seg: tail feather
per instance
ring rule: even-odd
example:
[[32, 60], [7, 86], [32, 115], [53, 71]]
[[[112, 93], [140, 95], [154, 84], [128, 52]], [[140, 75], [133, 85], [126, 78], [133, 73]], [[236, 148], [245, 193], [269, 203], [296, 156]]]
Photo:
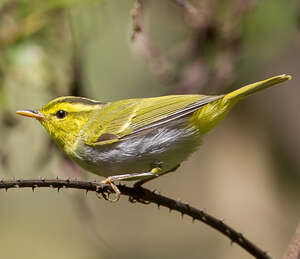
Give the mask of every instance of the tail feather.
[[207, 104], [201, 109], [193, 114], [191, 120], [196, 126], [200, 131], [203, 134], [209, 131], [219, 122], [224, 119], [226, 115], [237, 102], [241, 99], [258, 91], [265, 89], [274, 85], [291, 79], [291, 76], [287, 75], [280, 75], [268, 79], [245, 86], [232, 92], [227, 94], [222, 98]]
[[238, 100], [243, 98], [256, 92], [267, 88], [272, 86], [276, 84], [278, 84], [291, 79], [291, 77], [292, 76], [283, 74], [278, 76], [272, 77], [268, 79], [251, 84], [243, 87], [231, 92], [224, 96], [223, 100], [231, 100], [235, 99]]

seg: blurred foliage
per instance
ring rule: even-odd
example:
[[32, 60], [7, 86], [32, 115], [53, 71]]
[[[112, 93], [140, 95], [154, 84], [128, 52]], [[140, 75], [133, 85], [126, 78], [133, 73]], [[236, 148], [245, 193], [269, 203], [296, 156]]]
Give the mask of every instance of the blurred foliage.
[[[89, 174], [83, 174], [49, 144], [49, 137], [36, 122], [15, 117], [14, 111], [21, 108], [37, 108], [59, 95], [81, 95], [104, 101], [138, 97], [156, 96], [177, 92], [193, 92], [220, 93], [247, 83], [280, 73], [292, 73], [293, 81], [286, 86], [273, 89], [244, 102], [233, 113], [205, 142], [204, 146], [177, 172], [153, 182], [149, 186], [188, 201], [199, 207], [208, 207], [213, 214], [225, 217], [228, 222], [277, 258], [281, 257], [299, 218], [299, 183], [300, 123], [298, 111], [299, 101], [298, 72], [299, 62], [299, 3], [295, 1], [276, 0], [272, 1], [239, 0], [217, 1], [202, 0], [188, 1], [198, 10], [196, 15], [175, 4], [175, 1], [145, 1], [145, 14], [143, 21], [149, 42], [158, 54], [156, 59], [151, 59], [141, 42], [131, 42], [133, 0], [1, 0], [0, 5], [0, 160], [0, 172], [2, 177], [49, 177], [56, 175], [63, 177], [96, 177]], [[239, 247], [231, 246], [217, 233], [204, 226], [180, 220], [178, 215], [156, 210], [152, 206], [144, 207], [131, 205], [125, 200], [116, 205], [107, 204], [92, 197], [84, 198], [81, 193], [66, 191], [58, 196], [51, 191], [38, 191], [37, 195], [24, 190], [0, 195], [1, 204], [2, 255], [6, 257], [47, 258], [249, 258]], [[161, 68], [160, 58], [166, 61], [168, 76], [160, 74], [152, 67]], [[21, 244], [21, 249], [15, 249], [15, 244]]]

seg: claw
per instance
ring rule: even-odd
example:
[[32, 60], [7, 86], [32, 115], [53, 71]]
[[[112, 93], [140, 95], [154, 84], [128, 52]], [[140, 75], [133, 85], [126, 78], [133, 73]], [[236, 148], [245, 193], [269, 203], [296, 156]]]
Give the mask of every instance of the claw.
[[[101, 187], [100, 189], [100, 186], [97, 186], [96, 191], [96, 195], [98, 199], [102, 199], [102, 198], [106, 200], [109, 200], [109, 196], [104, 190], [103, 191]], [[101, 191], [99, 190], [101, 189]]]
[[115, 202], [119, 201], [121, 193], [117, 186], [114, 184], [113, 180], [109, 177], [100, 183], [105, 184], [109, 184], [115, 193], [116, 197], [115, 199], [111, 199], [109, 198], [109, 194], [104, 196], [102, 192], [102, 196], [105, 197], [103, 198], [111, 202]]

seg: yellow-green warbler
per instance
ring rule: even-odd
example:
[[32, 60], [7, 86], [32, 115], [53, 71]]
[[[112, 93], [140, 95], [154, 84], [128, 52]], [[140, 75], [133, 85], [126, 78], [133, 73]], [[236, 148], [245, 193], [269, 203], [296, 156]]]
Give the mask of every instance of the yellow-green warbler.
[[290, 79], [290, 75], [279, 75], [241, 88], [225, 95], [208, 96], [204, 95], [174, 95], [150, 98], [132, 99], [109, 102], [101, 102], [79, 97], [58, 97], [38, 110], [18, 110], [17, 114], [37, 119], [43, 125], [60, 148], [72, 159], [82, 167], [89, 171], [107, 178], [102, 183], [110, 184], [116, 194], [115, 201], [119, 199], [120, 193], [114, 182], [122, 180], [140, 180], [137, 184], [139, 185], [153, 178], [174, 170], [193, 152], [197, 149], [201, 142], [201, 137], [213, 128], [217, 123], [221, 121], [233, 106], [241, 99], [253, 93]]

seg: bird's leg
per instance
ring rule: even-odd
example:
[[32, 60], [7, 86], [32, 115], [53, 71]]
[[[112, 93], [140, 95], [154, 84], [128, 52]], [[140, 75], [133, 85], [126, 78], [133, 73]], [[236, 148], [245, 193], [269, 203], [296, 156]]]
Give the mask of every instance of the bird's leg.
[[[103, 197], [106, 199], [110, 201], [111, 202], [117, 202], [120, 198], [121, 191], [120, 193], [120, 191], [114, 182], [117, 181], [127, 180], [125, 181], [134, 180], [140, 180], [134, 184], [134, 187], [139, 187], [146, 183], [147, 182], [152, 180], [157, 177], [174, 171], [178, 169], [180, 165], [180, 163], [173, 168], [167, 171], [163, 172], [162, 171], [162, 167], [158, 166], [154, 168], [150, 171], [149, 172], [135, 173], [112, 176], [111, 176], [107, 178], [100, 183], [105, 184], [109, 184], [115, 193], [116, 194], [116, 198], [114, 199], [110, 199], [105, 196]], [[96, 192], [96, 193], [99, 198], [99, 193]]]
[[169, 170], [165, 172], [161, 173], [158, 175], [152, 175], [148, 177], [145, 179], [140, 180], [135, 183], [134, 186], [135, 187], [140, 187], [144, 184], [154, 179], [158, 176], [159, 176], [172, 172], [176, 171], [180, 166], [180, 164], [177, 165], [173, 168], [172, 168]]
[[[116, 198], [111, 200], [111, 199], [108, 198], [108, 200], [112, 202], [116, 202], [119, 200], [121, 192], [120, 191], [114, 182], [116, 181], [129, 180], [137, 180], [146, 177], [152, 177], [154, 178], [158, 176], [162, 169], [159, 167], [155, 167], [157, 168], [154, 168], [149, 172], [136, 173], [111, 176], [102, 181], [101, 180], [101, 184], [109, 184], [115, 193], [116, 194]], [[99, 198], [99, 193], [96, 192], [96, 193]], [[107, 199], [106, 197], [103, 198]]]

